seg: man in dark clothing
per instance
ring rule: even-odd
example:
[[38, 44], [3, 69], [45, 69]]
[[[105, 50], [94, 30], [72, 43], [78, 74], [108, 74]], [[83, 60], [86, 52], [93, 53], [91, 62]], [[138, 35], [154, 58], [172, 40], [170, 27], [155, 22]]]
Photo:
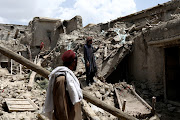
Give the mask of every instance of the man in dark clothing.
[[92, 43], [92, 37], [87, 37], [86, 40], [86, 44], [84, 46], [84, 58], [85, 62], [86, 74], [86, 81], [88, 85], [89, 85], [89, 84], [94, 82], [93, 77], [94, 77], [96, 72], [97, 72], [97, 68], [95, 60], [94, 53], [95, 52], [99, 49], [98, 48], [96, 49], [93, 48]]

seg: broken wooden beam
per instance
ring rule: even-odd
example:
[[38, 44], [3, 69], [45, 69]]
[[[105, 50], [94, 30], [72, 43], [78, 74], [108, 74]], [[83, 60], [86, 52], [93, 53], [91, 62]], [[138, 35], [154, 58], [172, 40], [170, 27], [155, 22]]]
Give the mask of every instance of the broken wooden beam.
[[143, 105], [145, 105], [148, 109], [152, 110], [152, 107], [143, 99], [139, 96], [133, 88], [130, 88], [130, 89], [133, 95], [134, 94], [135, 95], [137, 99], [141, 101]]
[[[21, 56], [20, 56], [16, 53], [4, 47], [3, 48], [0, 44], [0, 53], [6, 56], [7, 57], [12, 59], [15, 60], [15, 61], [20, 63], [30, 69], [36, 72], [44, 77], [48, 79], [48, 75], [51, 73], [49, 71], [43, 68], [42, 67], [35, 64], [29, 60]], [[130, 120], [136, 120], [138, 119], [134, 117], [122, 112], [118, 109], [112, 106], [108, 105], [102, 101], [94, 97], [87, 92], [83, 90], [82, 89], [84, 99], [101, 108], [115, 116], [119, 118]]]
[[124, 99], [122, 109], [123, 113], [125, 111], [126, 103], [126, 99]]
[[[31, 91], [33, 87], [33, 84], [34, 84], [34, 78], [35, 78], [36, 74], [38, 74], [35, 71], [32, 71], [31, 75], [30, 75], [30, 79], [28, 85], [27, 86], [28, 91]], [[37, 57], [35, 58], [34, 63], [37, 64], [38, 66], [41, 66], [41, 59], [38, 59]], [[37, 61], [39, 61], [37, 62]], [[38, 59], [38, 60], [37, 59]]]
[[12, 59], [10, 60], [11, 64], [11, 68], [10, 72], [11, 70], [11, 76], [13, 72], [12, 68], [13, 70], [12, 64], [13, 66], [13, 60]]
[[85, 100], [82, 100], [82, 105], [83, 103], [82, 109], [86, 116], [91, 120], [100, 120], [100, 119], [94, 112]]
[[131, 120], [137, 120], [137, 118], [136, 118], [125, 113], [124, 113], [118, 109], [110, 105], [108, 105], [102, 101], [90, 95], [89, 94], [88, 92], [84, 91], [83, 90], [83, 95], [84, 99], [88, 101], [89, 102], [90, 102], [98, 107], [99, 107], [115, 116], [122, 119]]
[[20, 56], [16, 53], [4, 47], [0, 46], [0, 53], [11, 59], [12, 59], [21, 64], [32, 70], [45, 77], [48, 78], [48, 76], [50, 73], [49, 71], [35, 64], [29, 60], [21, 56]]
[[118, 92], [116, 88], [114, 86], [114, 89], [116, 96], [118, 104], [120, 111], [122, 109], [122, 105]]
[[152, 110], [151, 111], [154, 116], [155, 113], [155, 109], [156, 97], [153, 96], [152, 99]]
[[[23, 65], [19, 64], [20, 75], [22, 75], [22, 66]], [[19, 52], [20, 57], [21, 56], [21, 52]]]

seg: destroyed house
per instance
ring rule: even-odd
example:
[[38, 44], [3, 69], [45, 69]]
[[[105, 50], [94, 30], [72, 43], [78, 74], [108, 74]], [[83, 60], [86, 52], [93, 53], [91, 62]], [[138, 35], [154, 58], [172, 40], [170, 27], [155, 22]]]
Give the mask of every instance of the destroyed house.
[[[10, 25], [0, 25], [0, 37], [1, 43], [0, 52], [4, 55], [0, 55], [0, 63], [2, 68], [8, 68], [9, 71], [3, 69], [2, 71], [7, 71], [5, 76], [1, 75], [0, 85], [2, 92], [0, 98], [9, 97], [14, 99], [4, 99], [10, 112], [4, 111], [2, 119], [12, 111], [35, 111], [28, 114], [34, 115], [33, 119], [42, 116], [36, 110], [43, 106], [46, 95], [46, 90], [48, 83], [48, 76], [53, 69], [62, 65], [61, 57], [64, 52], [71, 49], [76, 52], [78, 59], [77, 69], [74, 73], [79, 79], [83, 92], [84, 98], [82, 108], [84, 114], [95, 119], [116, 119], [120, 118], [133, 119], [147, 119], [156, 116], [157, 118], [166, 116], [166, 110], [173, 111], [168, 117], [173, 114], [172, 118], [176, 115], [175, 112], [179, 114], [179, 109], [173, 108], [173, 104], [180, 107], [180, 90], [179, 86], [180, 62], [180, 4], [180, 0], [171, 0], [171, 1], [142, 11], [118, 18], [107, 23], [93, 24], [89, 24], [83, 28], [81, 16], [76, 16], [69, 20], [64, 20], [41, 17], [36, 17], [30, 22], [28, 26]], [[98, 71], [95, 77], [96, 82], [90, 85], [86, 84], [86, 73], [84, 63], [84, 59], [83, 48], [86, 43], [87, 36], [93, 37], [93, 48], [100, 48], [94, 53]], [[156, 99], [160, 104], [158, 108], [163, 115], [158, 115], [154, 113], [156, 112], [155, 105]], [[19, 62], [16, 66], [12, 59], [15, 59]], [[40, 49], [42, 41], [44, 44], [44, 49]], [[32, 98], [32, 102], [24, 98]], [[11, 107], [15, 102], [16, 108]], [[26, 109], [22, 105], [29, 105]], [[6, 46], [7, 50], [1, 46]], [[0, 120], [1, 118], [1, 108], [0, 110]], [[22, 67], [19, 63], [25, 65]], [[85, 100], [90, 101], [88, 104]], [[22, 57], [14, 53], [22, 55]], [[7, 73], [11, 70], [11, 74]], [[89, 113], [93, 113], [92, 117]], [[9, 48], [13, 51], [8, 51]], [[3, 103], [0, 100], [0, 105]], [[22, 112], [22, 115], [27, 114]], [[36, 103], [38, 107], [33, 104]], [[84, 107], [90, 107], [87, 109]]]
[[[18, 41], [17, 40], [24, 36], [24, 33], [29, 30], [28, 26], [24, 25], [7, 24], [6, 24], [0, 24], [0, 41], [2, 46], [5, 46], [10, 49], [13, 50], [19, 54], [23, 54], [26, 50], [24, 45], [18, 43], [20, 42]], [[0, 64], [2, 68], [6, 68], [10, 67], [11, 62], [10, 59], [6, 57], [1, 54], [0, 55]]]
[[[134, 42], [130, 51], [128, 50], [121, 52], [117, 53], [111, 63], [107, 62], [110, 67], [106, 70], [104, 70], [106, 77], [107, 81], [113, 83], [123, 81], [131, 82], [131, 80], [135, 80], [137, 83], [141, 83], [145, 85], [146, 89], [149, 89], [158, 99], [163, 98], [171, 103], [175, 103], [175, 104], [180, 102], [180, 89], [178, 86], [180, 83], [179, 78], [180, 80], [180, 5], [180, 0], [174, 0], [169, 2], [162, 4], [156, 6], [124, 17], [121, 17], [117, 19], [105, 24], [99, 24], [99, 30], [107, 30], [112, 27], [118, 22], [124, 22], [128, 29], [130, 36], [127, 40], [131, 40]], [[126, 51], [129, 53], [127, 55]]]
[[55, 40], [53, 34], [54, 36], [54, 27], [58, 21], [59, 23], [60, 21], [60, 19], [43, 18], [41, 17], [36, 17], [30, 22], [29, 26], [31, 29], [32, 34], [32, 38], [31, 47], [36, 47], [38, 49], [40, 48], [41, 42], [43, 42], [45, 46], [44, 45], [45, 49], [49, 50], [53, 48], [53, 46], [54, 48], [57, 42], [57, 40]]

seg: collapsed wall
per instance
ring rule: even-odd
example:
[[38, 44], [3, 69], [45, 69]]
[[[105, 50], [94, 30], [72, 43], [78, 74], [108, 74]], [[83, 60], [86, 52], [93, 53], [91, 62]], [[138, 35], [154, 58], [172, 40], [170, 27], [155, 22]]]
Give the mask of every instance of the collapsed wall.
[[[179, 25], [179, 19], [180, 13], [179, 4], [180, 0], [173, 0], [171, 1], [145, 10], [123, 17], [116, 19], [104, 24], [89, 25], [82, 29], [82, 19], [80, 16], [76, 16], [70, 20], [66, 20], [62, 21], [58, 19], [35, 17], [29, 24], [27, 31], [21, 32], [23, 30], [14, 30], [14, 28], [10, 26], [9, 29], [13, 29], [14, 33], [13, 38], [20, 38], [21, 43], [27, 46], [27, 50], [26, 55], [27, 58], [33, 58], [39, 54], [48, 55], [44, 58], [43, 65], [46, 67], [50, 66], [54, 68], [59, 65], [62, 65], [62, 61], [60, 61], [61, 53], [66, 50], [73, 49], [78, 53], [78, 57], [80, 58], [78, 66], [78, 73], [83, 73], [85, 72], [83, 56], [83, 46], [85, 43], [85, 38], [88, 36], [92, 36], [94, 40], [93, 44], [95, 48], [99, 47], [98, 51], [95, 54], [98, 67], [98, 77], [103, 80], [108, 78], [110, 83], [111, 75], [115, 75], [117, 79], [113, 81], [116, 82], [123, 81], [123, 79], [131, 81], [131, 80], [135, 80], [146, 84], [151, 91], [158, 91], [156, 96], [162, 96], [164, 92], [163, 87], [165, 90], [165, 74], [164, 49], [171, 46], [175, 46], [179, 45], [179, 28], [174, 27]], [[126, 71], [119, 71], [121, 64], [121, 60], [126, 60], [122, 62], [128, 65], [125, 66]], [[118, 74], [128, 74], [122, 78], [118, 78]], [[39, 49], [42, 41], [44, 44], [44, 50]], [[24, 37], [20, 37], [15, 33], [20, 33], [24, 34]], [[6, 38], [1, 35], [1, 38], [5, 39]], [[6, 33], [8, 37], [8, 32], [6, 32]]]
[[[26, 49], [24, 45], [22, 44], [20, 44], [20, 40], [25, 34], [25, 32], [29, 30], [28, 27], [28, 26], [23, 25], [7, 24], [0, 24], [0, 45], [5, 46], [9, 49], [13, 50], [15, 52], [19, 53], [24, 56], [25, 56], [24, 51], [26, 51]], [[10, 59], [0, 54], [0, 63], [1, 67], [10, 67], [11, 61], [10, 63]]]
[[[166, 60], [165, 50], [168, 48], [179, 46], [179, 30], [180, 22], [179, 24], [180, 14], [180, 10], [179, 6], [180, 2], [179, 0], [172, 0], [172, 1], [156, 6], [152, 8], [123, 17], [117, 19], [105, 24], [99, 24], [99, 30], [105, 30], [109, 28], [108, 26], [112, 26], [119, 22], [125, 22], [130, 28], [130, 33], [131, 37], [134, 41], [133, 50], [128, 56], [126, 60], [126, 65], [127, 63], [126, 69], [128, 69], [125, 73], [129, 81], [136, 80], [138, 84], [142, 82], [142, 85], [138, 86], [152, 93], [159, 98], [163, 98], [163, 97], [167, 98], [167, 91], [171, 94], [179, 89], [172, 89], [173, 87], [168, 88], [168, 84], [176, 85], [177, 83], [175, 79], [177, 79], [176, 75], [171, 74], [171, 79], [172, 81], [167, 83], [167, 69], [165, 66], [167, 66], [165, 62]], [[122, 73], [116, 73], [118, 77]], [[178, 94], [174, 94], [175, 97]], [[173, 98], [171, 96], [169, 99]], [[174, 68], [179, 69], [180, 68]]]

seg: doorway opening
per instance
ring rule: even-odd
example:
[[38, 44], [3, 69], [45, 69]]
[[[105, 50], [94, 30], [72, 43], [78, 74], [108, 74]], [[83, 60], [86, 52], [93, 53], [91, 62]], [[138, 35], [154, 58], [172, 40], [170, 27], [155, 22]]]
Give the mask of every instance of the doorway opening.
[[180, 93], [180, 86], [179, 88], [180, 82], [180, 47], [176, 46], [178, 47], [165, 48], [165, 81], [166, 87], [165, 85], [166, 91], [166, 96], [167, 100], [175, 101], [176, 102], [180, 102], [180, 96], [179, 91]]
[[123, 82], [128, 82], [128, 77], [127, 72], [128, 74], [127, 70], [128, 72], [128, 56], [129, 55], [125, 56], [121, 62], [120, 62], [116, 68], [106, 79], [107, 82], [110, 83], [114, 84], [115, 83], [119, 83], [121, 80], [121, 82], [125, 81]]

